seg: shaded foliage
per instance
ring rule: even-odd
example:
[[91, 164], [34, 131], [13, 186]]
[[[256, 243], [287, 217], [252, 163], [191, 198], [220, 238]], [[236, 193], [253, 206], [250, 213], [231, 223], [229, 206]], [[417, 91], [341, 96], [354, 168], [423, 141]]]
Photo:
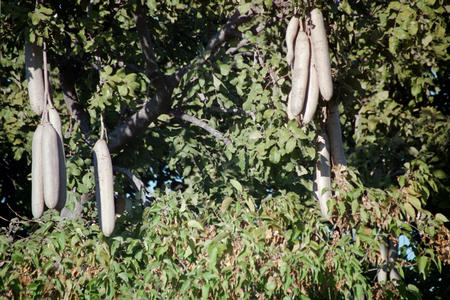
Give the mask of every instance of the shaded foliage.
[[[149, 69], [135, 21], [136, 1], [48, 1], [35, 7], [27, 1], [3, 4], [0, 19], [2, 38], [0, 58], [1, 108], [0, 169], [0, 209], [3, 227], [0, 236], [0, 295], [8, 297], [108, 298], [283, 298], [341, 299], [350, 297], [371, 299], [432, 297], [443, 300], [448, 293], [449, 245], [449, 121], [448, 110], [449, 46], [448, 21], [450, 8], [443, 0], [395, 1], [313, 1], [322, 9], [328, 25], [336, 100], [339, 104], [348, 168], [333, 171], [332, 225], [322, 218], [311, 189], [316, 158], [316, 137], [322, 126], [323, 112], [318, 112], [314, 121], [300, 129], [295, 121], [287, 121], [285, 107], [291, 84], [282, 37], [295, 5], [302, 16], [309, 8], [303, 2], [271, 1], [215, 1], [146, 1], [143, 10], [159, 72]], [[92, 200], [85, 203], [79, 219], [63, 219], [54, 211], [46, 211], [40, 220], [31, 220], [30, 202], [31, 138], [39, 119], [29, 108], [24, 68], [24, 41], [47, 42], [53, 99], [63, 121], [68, 177], [68, 208], [73, 209], [82, 196], [95, 190], [89, 139], [98, 139], [101, 113], [111, 139], [116, 128], [156, 101], [160, 82], [186, 68], [156, 119], [113, 154], [113, 165], [127, 168], [151, 188], [142, 195], [123, 173], [115, 173], [116, 198], [125, 199], [125, 212], [117, 218], [116, 230], [110, 239], [103, 236], [97, 225], [97, 211]], [[399, 236], [406, 237], [410, 243], [401, 245], [395, 267], [404, 278], [399, 284], [375, 282], [380, 261], [379, 242], [384, 236], [397, 243]], [[64, 102], [60, 70], [72, 72], [78, 102], [88, 116], [89, 133], [84, 131]], [[237, 8], [247, 19], [220, 44], [207, 49], [216, 32], [226, 25]], [[178, 118], [180, 111], [202, 122], [203, 128]], [[230, 144], [204, 131], [205, 127], [223, 134]]]

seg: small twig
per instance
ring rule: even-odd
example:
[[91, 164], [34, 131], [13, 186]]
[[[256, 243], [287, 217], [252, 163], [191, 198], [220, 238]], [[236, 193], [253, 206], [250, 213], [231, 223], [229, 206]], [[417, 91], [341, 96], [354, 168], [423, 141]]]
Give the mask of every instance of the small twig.
[[43, 113], [41, 119], [41, 123], [46, 122], [48, 122], [48, 112], [47, 114], [48, 108], [47, 106], [48, 102], [49, 86], [47, 72], [48, 72], [47, 67], [47, 66], [46, 43], [44, 41], [43, 43], [43, 53], [44, 81], [44, 108]]
[[[226, 114], [241, 114], [250, 116], [254, 121], [256, 119], [255, 115], [252, 111], [248, 111], [237, 108], [230, 108], [228, 109], [217, 106], [213, 106], [209, 107], [209, 109], [215, 112]], [[209, 101], [203, 93], [197, 93], [198, 96], [203, 103], [205, 103]]]
[[10, 205], [7, 203], [8, 208], [18, 217], [24, 220], [25, 220], [25, 218], [17, 213], [16, 211], [12, 209]]
[[178, 81], [190, 70], [195, 67], [202, 65], [212, 57], [219, 45], [226, 41], [237, 29], [237, 27], [251, 18], [255, 12], [251, 10], [245, 15], [241, 15], [237, 9], [225, 25], [210, 39], [204, 51], [197, 56], [192, 62], [181, 68], [173, 74], [174, 78]]
[[146, 70], [134, 64], [121, 61], [117, 61], [117, 62], [110, 64], [115, 67], [117, 67], [115, 66], [122, 68], [127, 68], [138, 73], [146, 73]]
[[146, 73], [149, 78], [153, 81], [157, 78], [163, 76], [159, 68], [155, 53], [153, 48], [153, 44], [151, 40], [151, 35], [148, 29], [148, 26], [145, 18], [147, 14], [147, 7], [141, 3], [141, 0], [138, 0], [137, 2], [134, 19], [136, 25], [136, 29], [139, 37], [140, 46], [147, 64], [146, 69]]
[[205, 122], [193, 116], [184, 113], [179, 111], [172, 111], [171, 114], [175, 117], [182, 120], [190, 123], [205, 130], [212, 135], [223, 142], [225, 144], [227, 144], [231, 142], [229, 138], [224, 136], [223, 133], [222, 133], [217, 130], [213, 128]]
[[209, 109], [215, 112], [227, 114], [239, 114], [246, 115], [250, 116], [254, 121], [256, 119], [255, 115], [252, 111], [248, 111], [237, 108], [230, 108], [228, 109], [216, 106], [211, 106]]
[[[101, 128], [100, 139], [103, 139], [105, 136], [106, 128], [105, 130], [104, 124], [103, 115], [101, 112], [100, 116]], [[107, 140], [107, 137], [106, 138]]]
[[59, 64], [59, 77], [63, 94], [64, 101], [72, 117], [78, 124], [84, 139], [89, 145], [93, 145], [94, 143], [90, 137], [91, 130], [90, 125], [90, 117], [89, 115], [83, 106], [78, 100], [75, 87], [75, 81], [78, 74], [75, 70], [74, 66], [68, 62], [65, 64]]
[[147, 191], [148, 193], [148, 191], [143, 182], [135, 175], [128, 169], [121, 167], [117, 166], [113, 166], [113, 169], [125, 175], [130, 181], [133, 185], [133, 186], [136, 191], [140, 191], [143, 189]]

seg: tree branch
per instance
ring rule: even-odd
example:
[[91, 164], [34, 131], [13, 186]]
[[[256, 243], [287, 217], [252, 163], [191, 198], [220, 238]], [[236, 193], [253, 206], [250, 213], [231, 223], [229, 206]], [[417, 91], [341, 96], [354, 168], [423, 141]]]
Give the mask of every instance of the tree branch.
[[69, 112], [78, 124], [85, 140], [91, 145], [93, 145], [93, 142], [90, 137], [91, 128], [90, 127], [90, 118], [89, 114], [85, 111], [83, 107], [78, 101], [75, 89], [75, 77], [77, 72], [73, 69], [76, 69], [67, 61], [59, 65], [60, 79], [61, 85], [63, 92], [63, 97]]
[[[240, 49], [245, 46], [249, 43], [249, 40], [245, 37], [243, 33], [240, 33], [240, 35], [241, 41], [234, 47], [229, 48], [226, 52], [226, 54], [231, 55], [232, 55], [236, 54], [239, 50]], [[251, 30], [253, 35], [257, 35], [261, 32], [269, 25], [277, 20], [276, 18], [270, 18], [266, 23], [262, 23], [260, 24], [255, 28]]]
[[113, 168], [114, 170], [123, 174], [129, 179], [130, 183], [132, 183], [135, 190], [139, 192], [142, 190], [147, 190], [144, 183], [128, 169], [121, 167], [117, 166], [113, 166]]
[[118, 60], [112, 64], [112, 66], [116, 66], [122, 68], [127, 68], [135, 72], [140, 73], [146, 73], [146, 70], [134, 64], [125, 62]]
[[165, 90], [158, 90], [150, 101], [146, 102], [142, 108], [131, 116], [130, 118], [123, 123], [117, 126], [110, 135], [109, 148], [110, 152], [113, 153], [117, 152], [126, 144], [138, 135], [152, 122], [156, 120], [159, 115], [167, 111], [171, 101], [171, 91]]
[[147, 14], [147, 7], [142, 5], [141, 0], [138, 0], [135, 13], [135, 18], [136, 27], [138, 34], [142, 51], [147, 62], [146, 73], [152, 81], [162, 77], [162, 73], [159, 68], [156, 58], [151, 40], [151, 36], [148, 30], [148, 26], [145, 18]]
[[253, 112], [251, 111], [247, 111], [237, 108], [230, 108], [228, 109], [217, 106], [211, 106], [209, 109], [212, 111], [225, 114], [234, 114], [234, 115], [238, 114], [250, 116], [253, 119], [255, 119], [255, 116]]
[[[118, 152], [127, 143], [139, 134], [162, 113], [167, 112], [172, 102], [172, 91], [185, 73], [195, 66], [205, 63], [209, 58], [211, 53], [217, 49], [217, 47], [231, 37], [232, 37], [238, 26], [251, 19], [255, 12], [251, 9], [247, 14], [241, 15], [237, 9], [228, 21], [214, 36], [208, 43], [204, 52], [200, 54], [189, 64], [181, 68], [170, 76], [162, 76], [158, 78], [158, 82], [154, 82], [156, 88], [156, 92], [151, 101], [147, 102], [143, 107], [123, 123], [118, 125], [110, 135], [109, 149], [111, 153]], [[152, 69], [158, 68], [156, 62], [153, 51], [151, 47], [150, 40], [142, 9], [140, 5], [136, 11], [136, 20], [138, 29], [143, 31], [139, 33], [144, 53], [148, 57], [147, 62]], [[219, 136], [223, 136], [220, 132]]]
[[[241, 109], [235, 108], [230, 108], [228, 109], [217, 106], [211, 106], [209, 109], [212, 111], [225, 114], [242, 114], [250, 116], [254, 121], [255, 119], [255, 114], [251, 111], [246, 111]], [[196, 95], [198, 95], [201, 101], [205, 103], [208, 101], [206, 97], [203, 93], [199, 93]]]
[[64, 218], [71, 219], [76, 218], [81, 216], [83, 211], [83, 205], [89, 201], [89, 200], [95, 196], [95, 195], [94, 191], [90, 193], [81, 195], [79, 202], [76, 198], [75, 201], [75, 206], [73, 211], [65, 207], [61, 210], [61, 217]]
[[178, 119], [188, 122], [194, 125], [203, 129], [212, 135], [216, 138], [220, 140], [225, 144], [227, 144], [231, 142], [229, 138], [224, 136], [223, 133], [222, 133], [217, 130], [213, 128], [205, 122], [193, 116], [184, 113], [179, 111], [172, 111], [171, 114]]
[[177, 82], [190, 70], [195, 67], [204, 64], [212, 55], [220, 44], [221, 44], [230, 38], [237, 31], [238, 26], [251, 19], [255, 13], [253, 10], [249, 10], [249, 12], [244, 15], [240, 14], [239, 10], [236, 10], [226, 23], [209, 41], [204, 51], [195, 58], [192, 62], [176, 71], [173, 76]]

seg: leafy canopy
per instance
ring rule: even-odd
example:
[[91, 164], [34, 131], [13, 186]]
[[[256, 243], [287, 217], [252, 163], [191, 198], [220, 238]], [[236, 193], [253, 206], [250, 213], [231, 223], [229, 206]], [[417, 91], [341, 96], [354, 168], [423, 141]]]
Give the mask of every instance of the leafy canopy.
[[[9, 297], [29, 298], [35, 296], [81, 298], [127, 297], [142, 298], [346, 298], [353, 294], [356, 299], [442, 297], [448, 295], [449, 247], [449, 163], [448, 147], [450, 130], [448, 92], [450, 35], [448, 25], [450, 7], [442, 0], [394, 1], [313, 1], [323, 11], [327, 23], [332, 62], [335, 100], [340, 103], [341, 124], [348, 166], [345, 172], [334, 174], [332, 207], [334, 224], [326, 223], [311, 192], [316, 157], [316, 139], [323, 115], [318, 112], [315, 121], [300, 129], [294, 121], [287, 122], [285, 107], [291, 85], [289, 68], [285, 61], [284, 31], [295, 6], [303, 17], [309, 8], [302, 1], [145, 1], [141, 7], [136, 1], [46, 1], [36, 6], [27, 0], [3, 4], [0, 19], [2, 39], [0, 58], [1, 105], [0, 112], [0, 151], [2, 156], [0, 185], [2, 217], [6, 219], [0, 237], [0, 294]], [[30, 220], [30, 177], [31, 137], [40, 119], [29, 108], [24, 67], [24, 41], [47, 43], [53, 99], [63, 121], [69, 194], [67, 207], [75, 212], [81, 200], [89, 197], [81, 212], [82, 218], [63, 219], [54, 211], [46, 211], [40, 220]], [[101, 113], [105, 121], [116, 167], [125, 167], [152, 189], [136, 190], [124, 173], [115, 172], [116, 199], [125, 199], [125, 212], [117, 219], [116, 230], [111, 238], [104, 238], [97, 225], [97, 213], [92, 196], [94, 181], [89, 139], [98, 139]], [[397, 285], [375, 283], [380, 260], [378, 243], [384, 236], [396, 241], [399, 236], [407, 237], [409, 244], [400, 245], [396, 267], [404, 279]], [[63, 99], [72, 82], [79, 109], [85, 113], [84, 124]], [[124, 124], [131, 124], [129, 138], [122, 144]], [[136, 15], [144, 16], [146, 30], [139, 26]], [[142, 46], [146, 36], [151, 48]], [[224, 36], [215, 34], [225, 27]]]

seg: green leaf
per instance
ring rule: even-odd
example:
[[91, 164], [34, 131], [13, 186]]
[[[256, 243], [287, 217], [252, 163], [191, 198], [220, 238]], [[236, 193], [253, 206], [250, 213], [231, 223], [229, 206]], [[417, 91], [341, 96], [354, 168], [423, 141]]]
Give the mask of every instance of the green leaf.
[[295, 149], [296, 145], [296, 140], [292, 138], [288, 140], [285, 146], [286, 153], [290, 153]]
[[389, 39], [389, 51], [394, 55], [398, 54], [397, 53], [397, 50], [399, 46], [399, 41], [396, 37], [392, 36]]
[[434, 35], [430, 34], [426, 36], [422, 41], [423, 46], [425, 47], [429, 45], [433, 39], [433, 36]]
[[441, 213], [437, 213], [435, 216], [435, 219], [445, 223], [450, 221], [448, 219], [448, 218], [442, 214]]
[[424, 256], [421, 256], [417, 258], [418, 265], [418, 269], [419, 273], [423, 274], [424, 278], [425, 276], [425, 270], [427, 266], [429, 260], [428, 258]]
[[411, 88], [411, 94], [415, 97], [421, 93], [422, 89], [421, 85], [416, 83], [417, 84], [413, 84]]
[[105, 75], [109, 75], [111, 74], [113, 70], [111, 66], [105, 66], [103, 70]]
[[417, 210], [420, 210], [421, 208], [421, 203], [419, 199], [413, 196], [409, 195], [407, 199], [408, 199], [408, 202], [412, 204]]
[[437, 170], [433, 170], [433, 175], [439, 179], [443, 180], [447, 178], [447, 175], [443, 170], [439, 169], [435, 169]]
[[416, 21], [411, 21], [409, 24], [408, 30], [410, 34], [414, 36], [415, 35], [417, 34], [418, 30], [418, 22]]
[[239, 6], [238, 8], [240, 13], [243, 14], [244, 14], [249, 11], [252, 5], [252, 2], [248, 2], [250, 3], [245, 3]]
[[188, 227], [194, 228], [199, 230], [203, 230], [203, 226], [197, 221], [195, 220], [189, 220], [187, 223]]
[[223, 214], [226, 213], [226, 212], [233, 201], [233, 198], [229, 197], [226, 197], [222, 202], [221, 207], [221, 211]]
[[218, 90], [219, 90], [220, 86], [222, 83], [214, 74], [213, 76], [213, 84], [215, 89]]
[[413, 217], [411, 218], [415, 218], [415, 211], [413, 207], [408, 203], [404, 203], [403, 206], [408, 216]]
[[209, 293], [210, 288], [209, 285], [203, 285], [202, 288], [202, 298], [200, 299], [204, 300], [208, 299]]
[[230, 179], [230, 182], [233, 187], [240, 193], [242, 193], [243, 189], [241, 184], [236, 180], [234, 179]]
[[229, 73], [231, 69], [231, 66], [227, 64], [220, 64], [219, 66], [220, 72], [223, 76], [227, 76]]
[[389, 98], [389, 91], [385, 90], [381, 91], [380, 91], [376, 94], [376, 98], [380, 100], [385, 100]]
[[396, 28], [395, 28], [393, 33], [396, 38], [400, 40], [409, 38], [409, 34], [405, 31], [399, 27], [398, 27]]
[[276, 282], [272, 279], [269, 279], [266, 284], [265, 287], [267, 290], [271, 292], [275, 290], [276, 286]]
[[269, 156], [269, 159], [272, 163], [277, 164], [280, 162], [281, 156], [278, 147], [274, 146], [271, 149]]

